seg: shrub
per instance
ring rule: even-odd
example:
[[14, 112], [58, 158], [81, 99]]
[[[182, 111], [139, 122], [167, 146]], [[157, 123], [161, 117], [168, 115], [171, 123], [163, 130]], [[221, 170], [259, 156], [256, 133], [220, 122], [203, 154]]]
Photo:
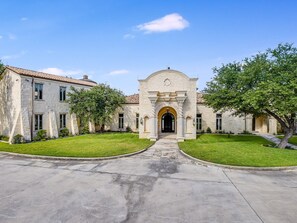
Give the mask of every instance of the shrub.
[[64, 129], [60, 129], [59, 133], [59, 137], [64, 137], [69, 136], [69, 130], [66, 128], [62, 128]]
[[8, 141], [9, 139], [9, 137], [8, 136], [0, 135], [0, 140], [4, 141]]
[[246, 130], [245, 130], [240, 134], [252, 134], [252, 133]]
[[202, 129], [201, 134], [204, 134], [206, 132], [203, 130]]
[[212, 133], [212, 131], [210, 127], [207, 127], [206, 132], [208, 133]]
[[80, 132], [80, 134], [89, 134], [90, 132], [88, 126], [84, 126], [84, 127]]
[[132, 132], [132, 130], [130, 126], [127, 126], [126, 128], [126, 132]]
[[24, 142], [24, 137], [20, 134], [18, 134], [14, 136], [13, 139], [13, 143], [16, 144], [20, 144]]
[[47, 134], [46, 130], [39, 130], [36, 135], [33, 139], [33, 141], [43, 141], [47, 139], [47, 135], [45, 134]]

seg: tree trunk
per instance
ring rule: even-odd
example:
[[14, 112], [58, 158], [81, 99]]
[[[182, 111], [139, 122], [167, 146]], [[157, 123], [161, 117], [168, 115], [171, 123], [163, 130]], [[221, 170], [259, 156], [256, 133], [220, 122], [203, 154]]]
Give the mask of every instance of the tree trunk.
[[283, 149], [286, 148], [287, 144], [288, 144], [288, 140], [293, 136], [294, 130], [294, 126], [289, 126], [291, 127], [284, 130], [285, 132], [285, 134], [281, 141], [278, 145], [278, 147]]

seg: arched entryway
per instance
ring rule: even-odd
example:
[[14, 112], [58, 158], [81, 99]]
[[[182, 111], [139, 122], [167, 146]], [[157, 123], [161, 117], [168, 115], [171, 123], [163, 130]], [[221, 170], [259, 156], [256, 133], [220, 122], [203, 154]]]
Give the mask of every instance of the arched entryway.
[[169, 112], [164, 114], [163, 113], [161, 120], [161, 132], [164, 133], [171, 133], [175, 132], [175, 117]]
[[163, 133], [165, 134], [176, 133], [176, 117], [177, 117], [175, 109], [174, 109], [171, 107], [166, 106], [161, 109], [160, 110], [158, 114], [158, 132], [162, 134]]

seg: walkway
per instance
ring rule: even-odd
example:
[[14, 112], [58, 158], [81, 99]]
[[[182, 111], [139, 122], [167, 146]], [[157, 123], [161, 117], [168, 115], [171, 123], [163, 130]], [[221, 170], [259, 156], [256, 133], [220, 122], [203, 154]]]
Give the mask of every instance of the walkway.
[[[279, 144], [281, 141], [282, 140], [278, 138], [274, 135], [270, 134], [259, 133], [256, 133], [256, 135], [258, 135], [264, 138], [269, 141], [274, 142], [272, 143]], [[292, 149], [297, 149], [297, 146], [292, 144], [288, 143], [287, 147], [288, 147]]]
[[245, 223], [264, 222], [296, 222], [297, 216], [296, 208], [297, 192], [297, 171], [266, 172], [256, 171], [225, 170], [215, 167], [209, 167], [198, 165], [180, 155], [176, 140], [162, 139], [145, 152], [135, 156], [113, 160], [97, 161], [56, 161], [28, 159], [0, 154], [0, 223], [15, 222], [128, 222], [180, 223], [189, 222], [241, 222]]

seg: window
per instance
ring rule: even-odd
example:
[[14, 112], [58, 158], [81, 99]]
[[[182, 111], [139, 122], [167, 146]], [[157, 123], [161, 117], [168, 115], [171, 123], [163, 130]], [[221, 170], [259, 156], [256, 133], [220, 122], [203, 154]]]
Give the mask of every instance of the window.
[[216, 114], [216, 129], [217, 131], [221, 131], [222, 129], [222, 114]]
[[61, 130], [62, 128], [66, 128], [66, 114], [60, 114], [60, 126]]
[[136, 113], [136, 129], [140, 128], [139, 127], [139, 115], [140, 114]]
[[35, 130], [39, 130], [43, 129], [43, 115], [41, 114], [36, 114], [35, 117]]
[[35, 100], [42, 100], [43, 98], [43, 84], [37, 83], [35, 83]]
[[202, 129], [202, 114], [196, 114], [196, 129], [197, 131], [201, 131]]
[[119, 115], [119, 129], [123, 129], [124, 127], [124, 114], [122, 113], [120, 114]]
[[60, 95], [59, 93], [60, 97], [60, 101], [62, 101], [62, 102], [66, 100], [66, 87], [60, 87]]

